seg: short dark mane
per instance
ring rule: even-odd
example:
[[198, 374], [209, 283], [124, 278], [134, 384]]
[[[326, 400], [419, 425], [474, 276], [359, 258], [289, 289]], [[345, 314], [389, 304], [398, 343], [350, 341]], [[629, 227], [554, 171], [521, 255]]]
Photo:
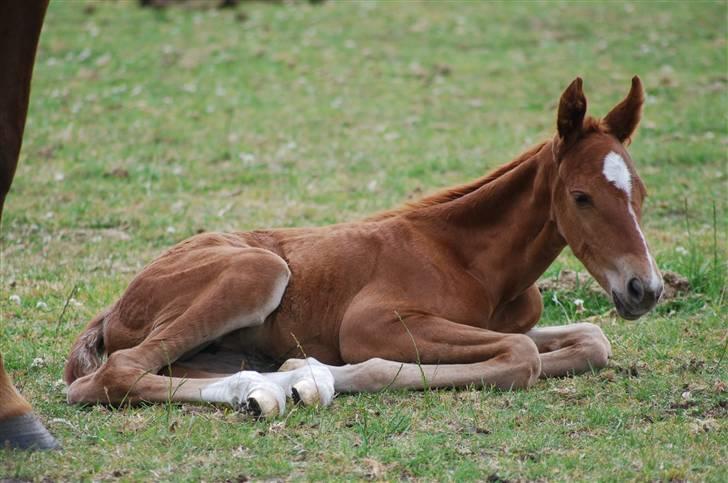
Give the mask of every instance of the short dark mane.
[[409, 202], [402, 206], [397, 208], [377, 213], [365, 218], [365, 221], [379, 221], [390, 218], [415, 210], [449, 202], [462, 197], [477, 190], [481, 187], [489, 183], [515, 168], [525, 161], [531, 158], [542, 149], [546, 142], [541, 142], [520, 154], [516, 159], [507, 164], [503, 165], [486, 175], [471, 182], [442, 190], [416, 201]]

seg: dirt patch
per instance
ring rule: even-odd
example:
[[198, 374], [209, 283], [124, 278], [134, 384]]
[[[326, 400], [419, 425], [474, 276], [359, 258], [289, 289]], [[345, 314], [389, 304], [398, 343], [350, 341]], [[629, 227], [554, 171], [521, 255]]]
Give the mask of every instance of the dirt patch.
[[[607, 296], [601, 288], [588, 274], [566, 269], [560, 272], [558, 276], [544, 279], [538, 282], [539, 289], [542, 293], [545, 291], [565, 291], [586, 290], [593, 294], [605, 297]], [[690, 290], [690, 284], [687, 278], [675, 272], [665, 271], [663, 275], [664, 289], [661, 301], [674, 299], [689, 292]]]
[[676, 298], [681, 295], [690, 292], [690, 284], [687, 278], [675, 272], [665, 271], [663, 274], [664, 288], [662, 300], [668, 300]]
[[538, 282], [539, 289], [542, 293], [545, 291], [572, 291], [580, 289], [585, 289], [592, 293], [597, 294], [602, 296], [606, 296], [600, 286], [593, 280], [589, 274], [578, 272], [572, 270], [564, 269], [555, 277], [547, 278]]

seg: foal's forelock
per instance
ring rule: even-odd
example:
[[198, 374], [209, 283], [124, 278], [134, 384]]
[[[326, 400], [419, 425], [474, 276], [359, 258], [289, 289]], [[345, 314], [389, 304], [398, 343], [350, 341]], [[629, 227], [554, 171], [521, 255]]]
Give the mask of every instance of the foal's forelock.
[[[650, 289], [654, 290], [660, 285], [660, 277], [654, 259], [651, 254], [645, 238], [638, 221], [632, 205], [632, 190], [633, 188], [632, 175], [623, 157], [614, 151], [611, 151], [604, 157], [602, 173], [606, 180], [625, 193], [627, 200], [626, 204], [628, 213], [632, 222], [632, 226], [641, 242], [643, 252], [641, 255], [642, 261], [650, 272], [646, 274], [649, 278], [648, 283]], [[616, 266], [622, 266], [623, 264], [617, 262]]]

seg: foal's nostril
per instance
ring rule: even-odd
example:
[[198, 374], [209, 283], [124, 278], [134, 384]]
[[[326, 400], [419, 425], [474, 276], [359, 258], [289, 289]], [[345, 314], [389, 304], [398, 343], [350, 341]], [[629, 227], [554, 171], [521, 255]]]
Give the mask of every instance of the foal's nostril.
[[641, 302], [644, 296], [644, 287], [641, 281], [637, 278], [632, 278], [628, 283], [628, 292], [632, 300], [637, 303]]

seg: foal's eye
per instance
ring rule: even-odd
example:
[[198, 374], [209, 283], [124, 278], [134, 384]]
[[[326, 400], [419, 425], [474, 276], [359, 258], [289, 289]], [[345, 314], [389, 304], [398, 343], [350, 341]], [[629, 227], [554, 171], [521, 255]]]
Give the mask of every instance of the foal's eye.
[[587, 194], [582, 192], [573, 192], [572, 195], [576, 204], [580, 207], [590, 206], [592, 203], [591, 197]]

